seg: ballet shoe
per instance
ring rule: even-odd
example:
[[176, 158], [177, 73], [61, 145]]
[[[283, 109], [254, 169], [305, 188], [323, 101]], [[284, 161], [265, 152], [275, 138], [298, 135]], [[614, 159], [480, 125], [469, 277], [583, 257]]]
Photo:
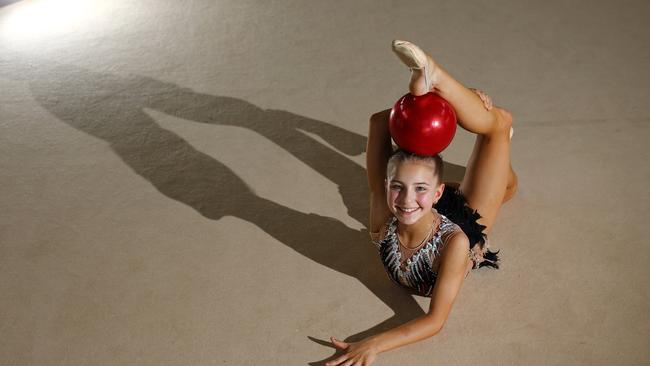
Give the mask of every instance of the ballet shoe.
[[427, 59], [426, 55], [420, 48], [413, 44], [407, 41], [397, 40], [392, 40], [392, 50], [395, 52], [402, 62], [412, 69], [421, 69], [425, 67], [427, 63]]
[[[392, 40], [392, 50], [400, 59], [400, 60], [412, 70], [423, 70], [425, 81], [425, 90], [423, 94], [431, 90], [432, 85], [434, 81], [434, 72], [436, 68], [435, 64], [430, 59], [425, 52], [417, 46], [407, 41], [399, 40]], [[416, 89], [414, 87], [410, 89]]]

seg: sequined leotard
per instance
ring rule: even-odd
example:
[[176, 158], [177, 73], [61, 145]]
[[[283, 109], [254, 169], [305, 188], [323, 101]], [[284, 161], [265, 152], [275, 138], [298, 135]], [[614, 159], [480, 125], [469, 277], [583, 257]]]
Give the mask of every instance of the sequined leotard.
[[[403, 257], [405, 253], [397, 241], [397, 219], [392, 215], [384, 226], [384, 232], [371, 233], [372, 240], [379, 252], [381, 260], [390, 279], [399, 285], [414, 291], [423, 296], [430, 296], [434, 288], [441, 259], [440, 252], [445, 246], [453, 235], [462, 230], [459, 226], [443, 215], [442, 214], [439, 228], [432, 238], [409, 257]], [[468, 269], [466, 276], [474, 269], [478, 269], [482, 262], [495, 263], [487, 258], [489, 254], [489, 241], [486, 237], [486, 245], [482, 250], [480, 245], [475, 245], [472, 249], [468, 249], [468, 255], [472, 262], [472, 267]]]
[[446, 186], [443, 195], [435, 207], [441, 218], [439, 227], [432, 238], [412, 254], [410, 258], [406, 258], [403, 250], [397, 241], [397, 218], [391, 215], [387, 221], [378, 232], [370, 232], [370, 236], [373, 243], [377, 248], [389, 278], [398, 284], [414, 291], [423, 296], [430, 296], [434, 288], [441, 259], [440, 252], [455, 233], [462, 231], [468, 236], [470, 243], [468, 254], [473, 266], [467, 270], [466, 277], [472, 270], [487, 266], [499, 269], [499, 257], [496, 252], [489, 251], [489, 238], [481, 231], [486, 227], [476, 222], [481, 218], [477, 211], [468, 206], [465, 197], [456, 189]]
[[433, 289], [440, 264], [440, 251], [454, 234], [462, 230], [444, 215], [440, 215], [441, 220], [439, 228], [428, 242], [412, 254], [410, 258], [403, 258], [405, 253], [398, 243], [396, 234], [397, 220], [395, 216], [391, 216], [386, 225], [383, 237], [380, 241], [378, 233], [373, 233], [373, 242], [379, 251], [381, 259], [390, 279], [402, 286], [412, 289], [425, 296], [429, 296]]

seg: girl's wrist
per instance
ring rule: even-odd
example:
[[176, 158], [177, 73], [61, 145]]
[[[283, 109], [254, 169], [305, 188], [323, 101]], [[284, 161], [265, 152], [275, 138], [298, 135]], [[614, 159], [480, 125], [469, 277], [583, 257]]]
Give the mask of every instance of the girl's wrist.
[[377, 334], [379, 335], [372, 336], [366, 339], [366, 342], [375, 349], [377, 353], [381, 353], [387, 350], [385, 348], [385, 343], [383, 340], [382, 334]]

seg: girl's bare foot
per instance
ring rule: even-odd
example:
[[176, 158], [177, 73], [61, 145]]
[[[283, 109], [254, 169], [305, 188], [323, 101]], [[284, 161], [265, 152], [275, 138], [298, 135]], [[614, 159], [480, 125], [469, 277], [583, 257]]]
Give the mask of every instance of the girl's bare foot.
[[440, 78], [440, 69], [435, 63], [432, 58], [423, 51], [417, 46], [407, 41], [397, 40], [393, 40], [392, 45], [393, 50], [404, 64], [405, 64], [411, 69], [411, 79], [409, 85], [409, 89], [410, 93], [417, 96], [425, 94], [434, 89], [438, 83]]

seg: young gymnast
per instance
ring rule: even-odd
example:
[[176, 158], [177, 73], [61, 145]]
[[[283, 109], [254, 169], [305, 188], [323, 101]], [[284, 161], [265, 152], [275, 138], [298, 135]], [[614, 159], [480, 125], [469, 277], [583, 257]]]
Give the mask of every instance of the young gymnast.
[[430, 337], [441, 331], [463, 282], [471, 270], [486, 266], [498, 268], [499, 260], [497, 253], [489, 250], [488, 236], [501, 205], [513, 196], [517, 188], [517, 177], [512, 169], [510, 159], [510, 140], [512, 136], [512, 116], [507, 110], [493, 106], [489, 97], [481, 91], [464, 87], [418, 47], [409, 42], [396, 40], [392, 44], [393, 51], [411, 70], [409, 89], [412, 94], [419, 95], [432, 91], [446, 99], [455, 109], [459, 126], [477, 135], [462, 183], [442, 182], [442, 160], [440, 156], [421, 156], [399, 149], [393, 150], [388, 125], [390, 109], [373, 114], [370, 119], [367, 152], [367, 172], [370, 191], [370, 235], [391, 280], [415, 294], [431, 298], [428, 313], [395, 328], [354, 343], [347, 343], [331, 337], [332, 343], [345, 353], [325, 365], [371, 365], [380, 353]]

